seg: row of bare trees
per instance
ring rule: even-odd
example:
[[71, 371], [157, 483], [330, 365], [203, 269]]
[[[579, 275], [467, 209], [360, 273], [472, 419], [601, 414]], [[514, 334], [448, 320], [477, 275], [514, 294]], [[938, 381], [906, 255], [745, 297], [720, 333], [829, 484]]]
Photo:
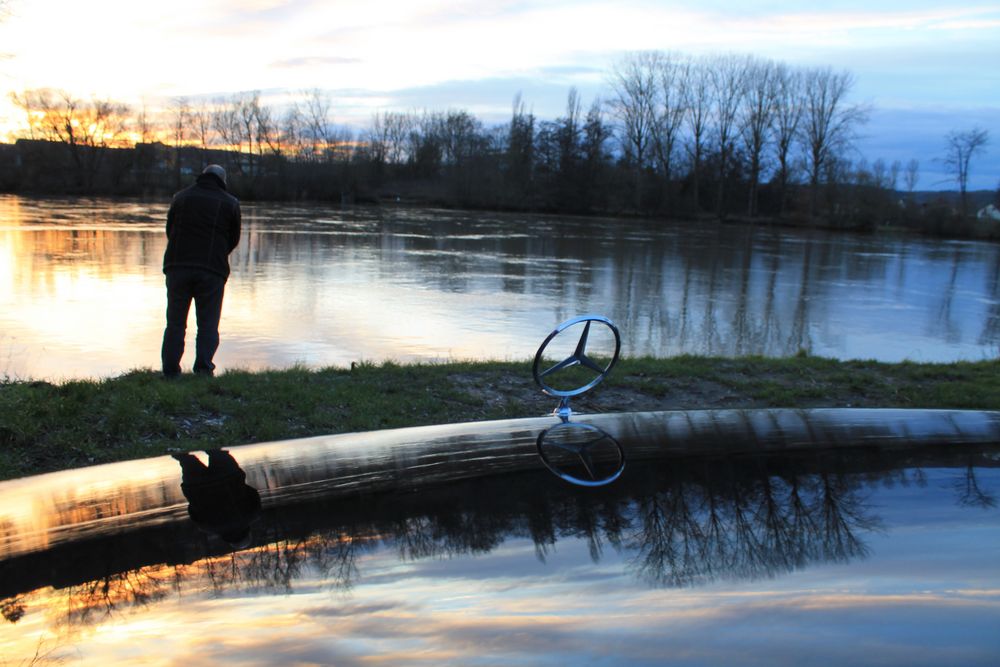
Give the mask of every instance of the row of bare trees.
[[93, 177], [98, 173], [107, 154], [103, 149], [120, 145], [126, 140], [128, 106], [111, 100], [97, 100], [83, 101], [64, 91], [54, 91], [42, 89], [12, 95], [12, 101], [26, 112], [28, 120], [27, 134], [29, 138], [41, 138], [64, 145], [78, 175], [78, 184], [88, 188], [94, 186]]
[[862, 105], [848, 103], [854, 80], [850, 72], [835, 72], [831, 69], [795, 69], [781, 63], [744, 55], [726, 55], [697, 59], [665, 52], [641, 52], [628, 55], [613, 66], [610, 109], [617, 122], [624, 158], [634, 171], [636, 206], [641, 207], [643, 177], [651, 171], [658, 177], [669, 203], [676, 186], [678, 165], [684, 165], [693, 201], [699, 202], [705, 163], [713, 163], [715, 186], [714, 209], [721, 217], [726, 214], [727, 187], [732, 176], [739, 173], [745, 182], [747, 215], [758, 214], [760, 181], [767, 175], [775, 182], [778, 192], [778, 214], [784, 212], [789, 184], [793, 182], [797, 157], [805, 172], [810, 190], [810, 214], [817, 214], [820, 188], [832, 163], [846, 154], [869, 110]]
[[[850, 102], [854, 76], [827, 68], [801, 69], [747, 55], [722, 55], [700, 58], [653, 51], [628, 54], [613, 64], [608, 77], [609, 97], [585, 107], [575, 88], [568, 92], [565, 114], [553, 120], [539, 120], [517, 94], [509, 121], [490, 127], [465, 110], [377, 112], [365, 129], [353, 130], [334, 121], [335, 101], [317, 89], [302, 94], [295, 102], [278, 107], [265, 104], [258, 92], [241, 93], [209, 103], [177, 99], [166, 109], [133, 111], [114, 100], [80, 100], [64, 92], [37, 89], [12, 96], [26, 117], [25, 137], [63, 145], [77, 190], [152, 191], [176, 189], [195, 162], [224, 159], [242, 195], [278, 198], [408, 195], [455, 205], [498, 208], [688, 216], [704, 214], [818, 218], [842, 215], [864, 199], [857, 190], [878, 191], [891, 200], [902, 174], [911, 193], [918, 181], [918, 162], [869, 165], [852, 160], [852, 145], [870, 109]], [[971, 159], [986, 143], [985, 131], [950, 135], [948, 162], [964, 194]], [[146, 148], [159, 144], [174, 154], [166, 160]], [[111, 149], [134, 148], [134, 154], [108, 158]]]

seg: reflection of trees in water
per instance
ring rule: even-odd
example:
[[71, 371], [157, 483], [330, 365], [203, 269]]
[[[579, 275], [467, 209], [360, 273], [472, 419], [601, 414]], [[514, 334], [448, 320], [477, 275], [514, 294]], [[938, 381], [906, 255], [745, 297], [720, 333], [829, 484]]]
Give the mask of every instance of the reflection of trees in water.
[[[329, 588], [348, 588], [357, 576], [357, 559], [360, 554], [377, 548], [380, 539], [335, 533], [319, 532], [313, 535], [265, 543], [245, 550], [200, 559], [189, 564], [147, 566], [110, 574], [87, 582], [68, 586], [54, 594], [65, 599], [67, 603], [58, 606], [59, 624], [69, 628], [101, 622], [119, 610], [141, 607], [167, 598], [172, 593], [181, 597], [207, 590], [220, 594], [233, 589], [290, 593], [294, 590], [293, 582], [309, 573], [317, 573]], [[19, 621], [32, 595], [12, 597], [2, 603], [5, 618], [12, 623]]]
[[865, 506], [860, 483], [855, 479], [826, 474], [790, 478], [766, 477], [742, 482], [724, 491], [713, 480], [704, 485], [673, 488], [642, 500], [637, 507], [637, 522], [625, 545], [625, 553], [631, 553], [631, 565], [642, 579], [659, 585], [684, 586], [718, 578], [753, 579], [773, 576], [819, 562], [841, 562], [866, 556], [867, 550], [859, 534], [876, 529], [879, 522]]
[[986, 290], [989, 295], [990, 300], [980, 336], [978, 341], [979, 345], [993, 347], [994, 357], [1000, 357], [1000, 262], [994, 262], [989, 267], [989, 273], [986, 279]]
[[958, 283], [959, 272], [962, 265], [962, 252], [957, 248], [952, 252], [950, 269], [948, 273], [948, 277], [943, 289], [938, 292], [939, 300], [934, 314], [934, 318], [929, 327], [929, 331], [950, 343], [960, 343], [962, 334], [960, 324], [955, 319], [954, 304]]
[[807, 242], [802, 263], [802, 270], [798, 295], [796, 302], [787, 348], [789, 349], [810, 351], [812, 347], [812, 342], [810, 332], [810, 325], [809, 308], [812, 297], [811, 293], [811, 272], [812, 244]]
[[991, 508], [996, 506], [996, 499], [995, 495], [982, 489], [979, 484], [975, 474], [975, 467], [969, 464], [961, 477], [955, 480], [953, 485], [958, 497], [958, 501], [960, 505], [965, 506], [987, 508]]
[[101, 621], [121, 607], [144, 606], [166, 598], [182, 578], [176, 570], [154, 566], [110, 574], [95, 580], [67, 587], [66, 592], [67, 603], [61, 620], [68, 625], [84, 625]]
[[[920, 273], [946, 274], [951, 256], [942, 252], [921, 256], [900, 242], [812, 233], [806, 234], [723, 225], [698, 226], [630, 221], [409, 211], [392, 209], [321, 225], [316, 223], [322, 212], [303, 215], [297, 222], [306, 233], [266, 233], [250, 238], [234, 263], [247, 262], [246, 272], [265, 262], [269, 271], [304, 271], [318, 279], [329, 279], [332, 266], [372, 272], [373, 280], [415, 282], [446, 293], [524, 293], [553, 308], [556, 322], [585, 310], [605, 313], [623, 327], [628, 348], [662, 353], [735, 354], [788, 354], [814, 346], [814, 336], [835, 337], [841, 332], [826, 329], [827, 311], [839, 307], [831, 302], [872, 287], [879, 291], [897, 268], [897, 296], [903, 300], [918, 271], [903, 271], [921, 262]], [[988, 264], [990, 260], [962, 253], [962, 266]]]
[[814, 241], [791, 243], [782, 234], [724, 227], [709, 233], [700, 229], [682, 244], [661, 238], [631, 247], [626, 254], [613, 256], [614, 265], [641, 265], [642, 271], [614, 273], [614, 283], [596, 292], [620, 296], [597, 305], [622, 327], [629, 348], [674, 353], [689, 353], [715, 355], [789, 354], [811, 346], [811, 328], [822, 323], [826, 313], [816, 309], [823, 306], [832, 285], [852, 271], [872, 272], [868, 266], [852, 267], [846, 247], [815, 243], [824, 253], [821, 264], [810, 261]]
[[334, 533], [318, 534], [266, 543], [252, 548], [205, 561], [201, 575], [210, 585], [212, 589], [219, 592], [235, 587], [290, 593], [293, 589], [293, 582], [303, 576], [307, 568], [318, 572], [331, 587], [347, 587], [356, 576], [356, 562], [359, 552], [367, 548], [371, 538], [341, 535]]
[[[955, 270], [967, 271], [995, 265], [993, 250], [965, 245], [936, 248], [913, 242], [810, 232], [804, 233], [723, 225], [719, 226], [508, 215], [492, 217], [453, 213], [437, 217], [389, 211], [342, 236], [327, 236], [300, 264], [325, 271], [357, 261], [375, 245], [381, 254], [375, 269], [379, 279], [415, 281], [444, 292], [513, 293], [528, 295], [544, 308], [552, 307], [555, 322], [584, 311], [602, 312], [622, 326], [627, 348], [662, 354], [789, 354], [844, 335], [828, 321], [843, 308], [842, 302], [864, 292], [920, 307], [931, 321], [926, 335], [952, 341], [963, 332], [954, 328], [967, 318], [961, 287], [954, 284]], [[301, 235], [287, 235], [278, 243], [308, 243]], [[895, 295], [888, 295], [888, 285], [894, 284]], [[988, 313], [984, 325], [997, 320]]]
[[[838, 309], [836, 301], [895, 282], [897, 301], [917, 304], [928, 319], [926, 336], [950, 340], [974, 334], [960, 330], [969, 318], [961, 285], [948, 281], [949, 270], [988, 271], [997, 264], [995, 250], [984, 244], [941, 244], [722, 225], [451, 212], [393, 208], [340, 210], [327, 207], [247, 204], [245, 237], [232, 258], [233, 269], [243, 274], [248, 291], [287, 281], [327, 287], [361, 282], [426, 287], [440, 292], [498, 296], [500, 309], [505, 308], [504, 294], [526, 295], [557, 322], [584, 311], [603, 312], [627, 331], [626, 347], [643, 353], [790, 354], [819, 342], [808, 338], [842, 335], [829, 327], [823, 308]], [[130, 267], [156, 265], [164, 241], [154, 233], [124, 234], [120, 231], [68, 228], [38, 231], [18, 268], [29, 285], [51, 280], [50, 264], [61, 261], [77, 265], [89, 260], [102, 276], [113, 277]], [[98, 222], [124, 228], [134, 214], [119, 206], [59, 206], [47, 201], [48, 210], [79, 226]], [[969, 326], [982, 330], [980, 345], [997, 345], [1000, 338], [1000, 306], [994, 306]], [[296, 307], [310, 323], [329, 289], [305, 289], [297, 296]], [[160, 229], [163, 210], [142, 213], [143, 230]], [[988, 285], [976, 293], [995, 294]], [[805, 252], [814, 254], [804, 266]]]
[[[298, 579], [317, 577], [331, 588], [349, 588], [358, 576], [358, 557], [380, 548], [392, 548], [405, 560], [486, 554], [513, 537], [530, 537], [542, 561], [560, 539], [577, 538], [585, 541], [592, 559], [599, 562], [609, 548], [622, 555], [636, 578], [656, 586], [690, 586], [720, 578], [741, 580], [771, 577], [821, 562], [843, 562], [867, 556], [864, 534], [879, 528], [879, 519], [866, 502], [866, 490], [874, 485], [925, 484], [921, 468], [892, 469], [886, 466], [859, 473], [856, 461], [841, 467], [798, 461], [747, 457], [726, 459], [646, 463], [630, 475], [629, 483], [585, 492], [559, 483], [545, 473], [467, 481], [419, 493], [321, 502], [266, 510], [255, 547], [229, 553], [220, 541], [195, 530], [185, 545], [160, 565], [138, 565], [61, 588], [63, 623], [72, 626], [99, 621], [117, 609], [150, 604], [171, 595], [210, 590], [220, 593], [233, 588], [290, 593]], [[979, 486], [971, 463], [953, 483], [959, 504], [992, 507], [996, 500]], [[45, 601], [35, 593], [14, 595], [1, 603], [7, 621], [16, 623], [30, 606]], [[158, 557], [143, 553], [142, 558], [162, 558], [178, 540], [177, 529], [144, 537], [162, 542]], [[104, 545], [105, 554], [121, 552], [120, 545]]]

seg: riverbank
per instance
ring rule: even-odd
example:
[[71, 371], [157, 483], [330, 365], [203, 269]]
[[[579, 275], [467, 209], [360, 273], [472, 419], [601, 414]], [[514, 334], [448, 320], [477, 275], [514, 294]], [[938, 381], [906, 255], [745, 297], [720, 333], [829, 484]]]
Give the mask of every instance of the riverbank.
[[[186, 375], [168, 382], [151, 370], [137, 370], [112, 379], [61, 383], [0, 381], [0, 480], [113, 461], [157, 456], [174, 451], [195, 450], [317, 435], [443, 423], [537, 416], [551, 412], [557, 401], [542, 394], [532, 380], [530, 361], [400, 365], [392, 363], [312, 370], [299, 367], [265, 372], [228, 371], [213, 379]], [[580, 413], [690, 409], [774, 407], [870, 407], [1000, 409], [1000, 360], [936, 364], [841, 361], [813, 357], [728, 359], [685, 356], [667, 359], [623, 359], [604, 383], [571, 404]]]

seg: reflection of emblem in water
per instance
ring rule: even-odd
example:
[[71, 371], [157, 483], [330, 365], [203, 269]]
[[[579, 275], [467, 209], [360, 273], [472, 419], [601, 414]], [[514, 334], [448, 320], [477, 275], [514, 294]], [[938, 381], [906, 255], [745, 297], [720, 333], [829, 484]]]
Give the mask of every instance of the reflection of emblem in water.
[[[570, 417], [569, 398], [588, 391], [597, 385], [609, 374], [619, 357], [621, 341], [618, 329], [612, 321], [605, 317], [597, 315], [583, 315], [565, 321], [549, 334], [538, 349], [534, 360], [532, 372], [535, 380], [545, 394], [562, 399], [556, 413], [565, 420]], [[544, 352], [552, 342], [563, 332], [581, 323], [585, 324], [573, 352], [562, 360], [547, 368], [541, 369]], [[614, 338], [614, 351], [610, 360], [604, 366], [587, 354], [592, 322], [609, 328]], [[578, 366], [589, 369], [596, 374], [593, 378], [579, 386], [571, 389], [556, 389], [547, 378], [559, 372]]]
[[537, 447], [539, 455], [546, 467], [557, 476], [576, 485], [591, 487], [606, 485], [618, 479], [624, 470], [625, 458], [622, 446], [609, 434], [598, 427], [589, 424], [567, 421], [546, 429], [538, 436]]

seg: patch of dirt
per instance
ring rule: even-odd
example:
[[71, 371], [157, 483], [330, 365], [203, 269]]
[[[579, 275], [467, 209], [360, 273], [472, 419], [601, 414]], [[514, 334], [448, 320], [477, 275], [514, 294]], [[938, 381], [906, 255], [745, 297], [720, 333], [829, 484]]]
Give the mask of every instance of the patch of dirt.
[[749, 398], [735, 394], [729, 388], [710, 382], [704, 382], [696, 386], [678, 386], [663, 397], [645, 393], [633, 388], [611, 386], [594, 388], [592, 397], [587, 393], [580, 400], [581, 410], [585, 407], [594, 412], [616, 412], [724, 408], [742, 408], [755, 407], [755, 402]]
[[[590, 391], [570, 399], [574, 411], [593, 413], [633, 412], [687, 409], [712, 409], [760, 407], [760, 403], [747, 396], [738, 394], [731, 388], [717, 382], [705, 380], [679, 382], [670, 386], [666, 393], [647, 391], [628, 386], [617, 385], [612, 382], [601, 384]], [[560, 399], [544, 394], [531, 378], [508, 373], [483, 375], [473, 373], [454, 374], [448, 378], [459, 391], [466, 395], [470, 404], [489, 406], [501, 406], [505, 404], [519, 404], [524, 406], [526, 414], [548, 414], [557, 407]]]

